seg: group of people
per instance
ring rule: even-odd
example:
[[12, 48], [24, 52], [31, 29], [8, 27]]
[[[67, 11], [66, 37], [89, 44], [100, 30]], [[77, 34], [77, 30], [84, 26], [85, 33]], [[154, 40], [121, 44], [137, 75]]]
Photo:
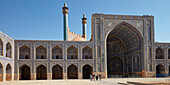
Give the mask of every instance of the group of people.
[[93, 74], [94, 75], [90, 74], [90, 81], [97, 79], [96, 80], [96, 81], [100, 80], [101, 82], [101, 74], [98, 75], [97, 73], [97, 75]]

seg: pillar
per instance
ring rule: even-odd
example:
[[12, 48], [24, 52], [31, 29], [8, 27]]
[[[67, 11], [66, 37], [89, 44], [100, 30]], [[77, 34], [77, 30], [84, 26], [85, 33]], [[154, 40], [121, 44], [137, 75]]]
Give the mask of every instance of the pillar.
[[3, 65], [3, 81], [6, 81], [6, 67], [7, 66]]
[[67, 67], [66, 63], [64, 63], [63, 68], [63, 79], [66, 80], [67, 80]]
[[80, 62], [77, 67], [78, 67], [78, 79], [82, 79], [82, 67]]

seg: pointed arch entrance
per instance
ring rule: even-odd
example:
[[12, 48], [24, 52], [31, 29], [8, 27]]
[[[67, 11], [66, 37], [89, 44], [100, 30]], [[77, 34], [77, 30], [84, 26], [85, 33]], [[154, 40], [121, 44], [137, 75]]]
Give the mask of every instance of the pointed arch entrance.
[[123, 63], [121, 59], [117, 58], [113, 58], [112, 62], [111, 60], [110, 69], [110, 74], [113, 75], [122, 75], [123, 73]]
[[36, 76], [37, 80], [46, 80], [47, 78], [47, 68], [43, 65], [39, 65], [36, 69], [36, 74], [37, 72]]
[[12, 79], [12, 69], [10, 64], [9, 63], [6, 67], [6, 81], [11, 81]]
[[54, 67], [53, 65], [52, 72], [52, 79], [63, 79], [63, 70], [61, 66], [59, 65], [55, 65]]
[[3, 67], [1, 63], [0, 64], [0, 81], [3, 81]]
[[67, 72], [68, 78], [69, 79], [78, 79], [78, 70], [77, 66], [76, 66], [72, 64], [72, 65], [69, 66], [67, 70], [68, 74]]
[[161, 64], [158, 64], [156, 67], [156, 77], [165, 77], [166, 75], [165, 71], [165, 67]]
[[[123, 23], [118, 24], [114, 29], [110, 31], [107, 37], [106, 41], [107, 49], [106, 47], [107, 53], [107, 76], [108, 78], [113, 77], [121, 77], [125, 75], [128, 75], [132, 73], [138, 73], [142, 72], [143, 54], [143, 39], [141, 34], [136, 28], [129, 24], [125, 22], [121, 22]], [[136, 67], [134, 71], [132, 66], [134, 54], [140, 55], [139, 56], [139, 67]]]
[[27, 65], [23, 65], [19, 68], [20, 74], [20, 78], [18, 79], [23, 80], [30, 80], [30, 67]]
[[83, 68], [83, 79], [90, 79], [90, 73], [92, 76], [93, 68], [89, 65], [84, 65]]

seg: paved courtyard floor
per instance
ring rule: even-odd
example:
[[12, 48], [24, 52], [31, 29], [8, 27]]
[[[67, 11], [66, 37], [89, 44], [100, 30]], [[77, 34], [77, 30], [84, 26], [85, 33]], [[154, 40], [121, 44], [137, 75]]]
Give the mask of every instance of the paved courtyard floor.
[[98, 81], [82, 80], [36, 80], [20, 81], [14, 81], [0, 82], [0, 85], [118, 85], [117, 82], [126, 83], [128, 81], [153, 81], [151, 82], [158, 81], [170, 81], [170, 78], [110, 78], [108, 79], [102, 79], [102, 81]]

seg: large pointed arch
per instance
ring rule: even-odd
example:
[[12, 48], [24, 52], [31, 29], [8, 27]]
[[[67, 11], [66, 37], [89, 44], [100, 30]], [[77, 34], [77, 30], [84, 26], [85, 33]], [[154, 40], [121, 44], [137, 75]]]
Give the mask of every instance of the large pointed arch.
[[[106, 41], [107, 49], [106, 47], [107, 53], [107, 72], [108, 77], [112, 77], [116, 75], [124, 76], [122, 75], [129, 72], [128, 71], [127, 69], [130, 68], [129, 71], [130, 69], [134, 74], [134, 72], [141, 72], [143, 67], [144, 67], [143, 64], [144, 63], [142, 59], [143, 59], [143, 37], [139, 31], [133, 26], [130, 24], [126, 22], [122, 22], [116, 26], [110, 31], [106, 37], [107, 38]], [[134, 70], [131, 70], [132, 69], [132, 64], [133, 54], [135, 53], [139, 55], [139, 59], [143, 62], [139, 62], [140, 69], [138, 71]], [[122, 67], [125, 67], [120, 69], [123, 69], [118, 72], [116, 71], [115, 73], [111, 72], [114, 70], [110, 68], [115, 68], [114, 65], [110, 67], [110, 64], [111, 66], [114, 59], [120, 60], [122, 61]], [[127, 59], [130, 58], [129, 63], [124, 61]]]
[[160, 64], [159, 63], [156, 67], [156, 77], [166, 77], [165, 69], [164, 65]]
[[36, 76], [37, 80], [46, 80], [47, 78], [47, 68], [43, 65], [39, 65], [38, 67], [37, 65], [36, 72]]
[[67, 69], [67, 73], [68, 79], [78, 79], [78, 67], [73, 64], [71, 64]]
[[83, 79], [90, 79], [90, 75], [92, 75], [93, 69], [93, 67], [87, 64], [83, 66], [82, 70], [83, 72], [82, 73]]
[[25, 65], [20, 66], [19, 71], [20, 75], [19, 79], [22, 80], [30, 80], [31, 75], [30, 72], [30, 67], [29, 66], [24, 64]]
[[7, 64], [6, 69], [6, 81], [11, 81], [12, 79], [12, 68], [10, 64]]
[[53, 66], [52, 69], [52, 79], [63, 79], [63, 70], [62, 66], [61, 66], [57, 64], [58, 65]]

